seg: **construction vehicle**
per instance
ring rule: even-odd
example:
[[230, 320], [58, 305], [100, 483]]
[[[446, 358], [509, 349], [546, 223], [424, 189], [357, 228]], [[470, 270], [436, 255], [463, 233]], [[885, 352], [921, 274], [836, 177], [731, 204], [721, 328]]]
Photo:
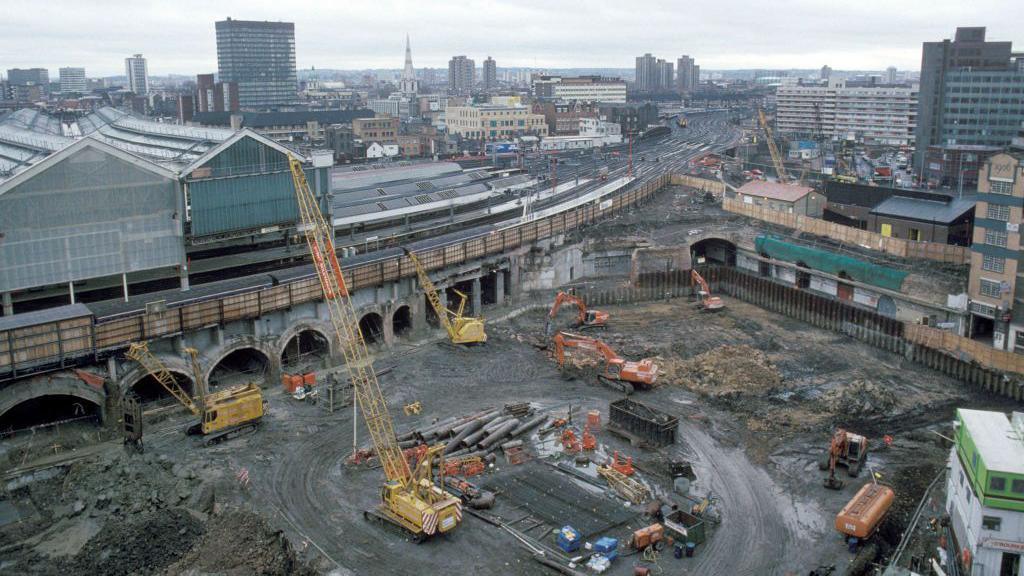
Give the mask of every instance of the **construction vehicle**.
[[265, 412], [265, 406], [259, 386], [253, 382], [208, 394], [198, 361], [198, 352], [193, 348], [187, 348], [186, 352], [190, 355], [198, 401], [194, 400], [179, 384], [161, 360], [152, 353], [145, 342], [131, 344], [126, 356], [140, 364], [165, 390], [194, 415], [199, 417], [199, 421], [186, 429], [187, 435], [201, 435], [205, 437], [205, 445], [209, 446], [245, 432], [255, 432]]
[[777, 174], [777, 179], [779, 183], [787, 183], [789, 179], [785, 169], [783, 161], [774, 139], [772, 131], [770, 127], [763, 109], [758, 109], [759, 120], [765, 135], [770, 154]]
[[566, 370], [566, 348], [576, 348], [592, 354], [598, 354], [603, 358], [603, 364], [598, 374], [599, 381], [613, 388], [628, 394], [634, 391], [648, 389], [655, 383], [659, 368], [650, 358], [637, 361], [627, 361], [620, 357], [603, 341], [580, 335], [559, 332], [554, 336], [555, 357], [560, 369]]
[[832, 489], [842, 489], [843, 483], [835, 477], [835, 470], [838, 465], [846, 466], [849, 477], [856, 477], [865, 463], [868, 455], [868, 441], [866, 437], [852, 433], [841, 428], [836, 430], [830, 442], [829, 449], [819, 462], [819, 470], [829, 470], [829, 475], [824, 482], [824, 487]]
[[466, 316], [464, 314], [467, 296], [463, 293], [455, 289], [456, 294], [460, 297], [460, 302], [456, 310], [449, 309], [443, 305], [437, 290], [417, 257], [410, 249], [402, 248], [414, 265], [421, 287], [424, 291], [437, 317], [447, 333], [452, 344], [481, 344], [487, 341], [483, 318]]
[[552, 324], [560, 308], [564, 304], [572, 304], [577, 307], [578, 313], [575, 328], [581, 329], [594, 328], [606, 328], [609, 314], [606, 312], [596, 310], [588, 309], [583, 299], [570, 292], [559, 291], [549, 312], [545, 327], [545, 335], [549, 336], [552, 332]]
[[345, 363], [363, 419], [370, 434], [375, 452], [383, 468], [386, 480], [381, 490], [381, 500], [378, 506], [364, 513], [365, 518], [379, 520], [407, 531], [417, 541], [436, 534], [453, 531], [462, 521], [462, 505], [460, 500], [435, 485], [433, 479], [433, 464], [444, 445], [437, 445], [428, 449], [414, 469], [410, 469], [395, 434], [394, 424], [370, 357], [334, 246], [334, 227], [323, 217], [318, 200], [310, 189], [301, 162], [294, 157], [288, 157], [304, 234], [321, 286], [331, 322], [345, 357]]
[[705, 280], [696, 269], [691, 269], [691, 285], [698, 286], [696, 292], [700, 299], [700, 305], [702, 309], [709, 311], [716, 311], [724, 308], [724, 303], [720, 297], [711, 294], [709, 286]]

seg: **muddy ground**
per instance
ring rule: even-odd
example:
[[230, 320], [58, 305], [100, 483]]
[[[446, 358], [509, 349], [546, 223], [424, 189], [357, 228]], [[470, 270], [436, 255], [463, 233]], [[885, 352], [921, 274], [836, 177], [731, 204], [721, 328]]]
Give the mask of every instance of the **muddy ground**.
[[[837, 492], [824, 490], [817, 462], [834, 427], [843, 426], [872, 438], [871, 471], [896, 488], [899, 501], [884, 537], [894, 543], [924, 489], [944, 463], [949, 449], [935, 432], [947, 435], [955, 406], [1005, 409], [1005, 401], [982, 395], [946, 377], [858, 342], [728, 298], [723, 312], [705, 314], [686, 299], [609, 308], [609, 330], [597, 334], [627, 359], [655, 358], [664, 371], [659, 387], [635, 397], [679, 418], [678, 443], [660, 450], [641, 450], [602, 430], [596, 432], [601, 454], [617, 450], [634, 457], [642, 481], [654, 491], [687, 504], [672, 488], [667, 461], [678, 458], [692, 462], [696, 478], [689, 492], [695, 499], [710, 498], [710, 536], [693, 558], [677, 560], [665, 551], [652, 563], [635, 554], [616, 560], [608, 574], [630, 574], [637, 563], [679, 574], [796, 575], [822, 564], [835, 564], [840, 575], [852, 558], [832, 526], [835, 514], [868, 477], [867, 471]], [[148, 424], [145, 455], [125, 453], [115, 435], [73, 425], [63, 430], [64, 451], [48, 458], [75, 458], [71, 465], [47, 465], [28, 475], [5, 478], [0, 497], [0, 574], [314, 574], [419, 574], [459, 572], [482, 574], [548, 574], [510, 534], [469, 514], [455, 533], [418, 545], [363, 518], [363, 511], [377, 504], [381, 469], [345, 463], [354, 445], [366, 445], [366, 430], [357, 422], [358, 439], [354, 443], [351, 407], [332, 412], [285, 395], [276, 383], [267, 383], [268, 414], [258, 432], [207, 449], [180, 432], [191, 420], [182, 410], [165, 410]], [[622, 396], [587, 376], [566, 380], [545, 351], [533, 346], [543, 331], [544, 311], [533, 310], [503, 322], [490, 322], [485, 347], [456, 349], [436, 341], [400, 341], [392, 350], [378, 349], [377, 370], [393, 368], [380, 378], [399, 432], [428, 425], [437, 419], [525, 401], [557, 417], [597, 409], [606, 420], [609, 403]], [[641, 211], [598, 225], [593, 238], [644, 236], [660, 243], [676, 243], [713, 216], [677, 188]], [[561, 493], [522, 502], [498, 495], [498, 505], [489, 513], [504, 521], [535, 514], [588, 490], [618, 508], [623, 502], [576, 481]], [[5, 441], [0, 448], [8, 470], [41, 462], [54, 439]], [[535, 435], [527, 442], [536, 466], [560, 453], [556, 445]], [[651, 522], [634, 506], [627, 520], [607, 530], [619, 538]], [[487, 485], [519, 472], [500, 458], [480, 482]], [[420, 415], [404, 416], [400, 406], [418, 401], [424, 406]], [[520, 304], [547, 302], [552, 294], [523, 295]], [[734, 218], [722, 217], [722, 226], [748, 227]], [[612, 277], [595, 283], [615, 286], [626, 280]], [[572, 511], [550, 522], [574, 523]], [[553, 535], [531, 534], [552, 547]], [[893, 436], [892, 446], [881, 448], [883, 435]]]
[[[665, 554], [658, 562], [686, 574], [800, 574], [823, 562], [841, 565], [851, 559], [831, 525], [835, 513], [865, 479], [849, 482], [841, 492], [824, 491], [816, 463], [833, 426], [841, 425], [872, 436], [893, 435], [893, 446], [871, 453], [871, 469], [896, 486], [909, 516], [923, 487], [941, 466], [947, 453], [931, 430], [944, 430], [956, 405], [987, 405], [987, 401], [957, 383], [858, 342], [728, 299], [725, 311], [705, 314], [684, 298], [668, 302], [610, 307], [610, 327], [602, 336], [625, 358], [657, 357], [662, 364], [684, 365], [723, 348], [745, 362], [754, 350], [778, 381], [732, 381], [727, 392], [717, 395], [713, 385], [684, 379], [680, 368], [655, 389], [635, 397], [680, 418], [679, 443], [660, 451], [642, 451], [601, 430], [597, 435], [603, 451], [620, 450], [635, 457], [645, 483], [669, 493], [668, 458], [685, 458], [693, 463], [697, 478], [690, 492], [697, 497], [712, 495], [714, 515], [722, 520], [693, 559], [676, 560]], [[17, 508], [23, 520], [3, 527], [1, 572], [39, 574], [119, 573], [174, 574], [188, 567], [230, 573], [307, 573], [410, 574], [450, 569], [453, 554], [480, 574], [543, 574], [510, 535], [470, 516], [455, 534], [417, 546], [362, 518], [362, 511], [374, 504], [381, 470], [344, 463], [353, 446], [351, 410], [330, 413], [270, 389], [270, 413], [259, 433], [203, 449], [176, 429], [189, 419], [174, 416], [150, 432], [145, 455], [129, 455], [115, 442], [95, 456], [31, 481], [7, 482], [5, 498]], [[490, 327], [487, 346], [460, 350], [435, 342], [406, 345], [380, 355], [378, 367], [394, 366], [381, 380], [393, 408], [419, 400], [425, 409], [419, 416], [395, 416], [399, 430], [425, 425], [437, 418], [525, 400], [557, 416], [573, 406], [580, 410], [598, 409], [606, 419], [609, 402], [621, 396], [589, 378], [564, 379], [547, 353], [530, 344], [543, 329], [544, 311], [536, 310]], [[646, 524], [638, 507], [634, 519], [618, 529], [620, 536]], [[637, 559], [623, 559], [610, 573], [627, 574]], [[488, 474], [499, 478], [507, 466], [501, 459]], [[544, 502], [505, 503], [512, 506], [544, 506]], [[849, 393], [853, 403], [835, 402]], [[533, 453], [551, 452], [535, 444]]]

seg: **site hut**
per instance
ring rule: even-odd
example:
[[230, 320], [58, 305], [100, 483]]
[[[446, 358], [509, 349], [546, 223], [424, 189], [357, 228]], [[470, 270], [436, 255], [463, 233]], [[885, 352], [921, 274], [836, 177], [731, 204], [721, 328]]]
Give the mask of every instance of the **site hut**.
[[963, 246], [970, 246], [974, 220], [975, 202], [973, 198], [961, 198], [943, 194], [930, 194], [924, 197], [914, 197], [895, 195], [883, 201], [870, 211], [870, 230], [887, 237], [902, 238], [914, 241], [922, 241]]
[[794, 184], [783, 184], [775, 182], [761, 181], [751, 181], [739, 188], [736, 193], [743, 203], [775, 211], [818, 218], [822, 217], [826, 202], [825, 196], [817, 192], [811, 187]]
[[1024, 576], [1024, 464], [1024, 413], [1014, 412], [1011, 419], [1001, 412], [957, 409], [955, 425], [955, 442], [951, 452], [947, 489], [946, 509], [951, 519], [957, 551], [967, 550], [968, 568], [970, 574], [1000, 576]]

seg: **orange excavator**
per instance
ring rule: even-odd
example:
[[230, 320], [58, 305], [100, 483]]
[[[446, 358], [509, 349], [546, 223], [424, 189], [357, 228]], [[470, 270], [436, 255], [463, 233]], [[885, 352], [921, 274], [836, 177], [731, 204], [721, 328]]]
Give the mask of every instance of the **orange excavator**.
[[704, 278], [700, 275], [696, 269], [691, 269], [691, 285], [695, 286], [699, 286], [697, 293], [701, 299], [700, 305], [704, 310], [711, 311], [716, 311], [724, 308], [724, 303], [720, 297], [712, 295], [709, 287]]
[[578, 310], [577, 323], [575, 327], [580, 329], [595, 328], [606, 328], [609, 314], [603, 311], [588, 309], [584, 301], [574, 294], [569, 292], [559, 291], [549, 312], [545, 328], [545, 335], [550, 335], [552, 331], [552, 324], [560, 308], [564, 304], [574, 304]]
[[658, 367], [650, 358], [637, 361], [627, 361], [620, 357], [606, 344], [600, 340], [579, 335], [560, 332], [553, 339], [555, 347], [555, 357], [560, 369], [565, 370], [566, 348], [575, 348], [593, 354], [599, 354], [603, 359], [604, 363], [597, 377], [602, 383], [628, 394], [634, 391], [648, 389], [657, 381]]
[[823, 481], [826, 488], [837, 490], [843, 488], [843, 482], [835, 476], [836, 467], [840, 465], [846, 466], [849, 477], [856, 477], [867, 460], [869, 443], [866, 437], [852, 433], [841, 428], [836, 430], [830, 442], [828, 450], [819, 461], [819, 469], [829, 471], [829, 476]]

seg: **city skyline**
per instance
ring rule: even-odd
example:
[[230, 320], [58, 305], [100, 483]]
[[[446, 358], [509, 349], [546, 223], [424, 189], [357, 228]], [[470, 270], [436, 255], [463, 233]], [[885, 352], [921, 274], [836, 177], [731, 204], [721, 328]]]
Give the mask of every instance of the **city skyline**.
[[[649, 1], [641, 11], [600, 1], [584, 12], [569, 6], [552, 6], [538, 2], [494, 2], [487, 11], [495, 26], [480, 26], [471, 12], [456, 5], [438, 4], [425, 14], [401, 0], [374, 5], [372, 10], [356, 6], [318, 6], [315, 11], [289, 5], [227, 2], [212, 7], [200, 2], [130, 3], [113, 0], [104, 11], [58, 0], [29, 11], [10, 10], [0, 27], [0, 58], [7, 68], [48, 67], [85, 67], [93, 78], [123, 74], [124, 58], [140, 52], [147, 56], [150, 76], [191, 75], [217, 69], [215, 21], [226, 18], [295, 22], [297, 69], [399, 69], [407, 32], [416, 46], [417, 68], [445, 68], [452, 55], [465, 54], [481, 63], [488, 54], [505, 67], [554, 68], [631, 68], [635, 56], [649, 52], [673, 61], [685, 53], [700, 59], [705, 70], [817, 68], [826, 63], [834, 69], [883, 70], [892, 65], [903, 71], [919, 69], [921, 42], [947, 37], [956, 25], [987, 25], [990, 38], [1021, 42], [1015, 23], [1024, 19], [1024, 6], [1011, 1], [995, 0], [971, 4], [914, 2], [919, 9], [892, 14], [884, 3], [871, 1], [839, 8], [802, 1], [791, 3], [788, 10], [762, 11], [755, 4], [725, 13], [692, 13], [672, 2]], [[574, 17], [582, 24], [540, 34], [535, 22], [542, 16], [560, 22]], [[117, 35], [97, 36], [94, 32], [104, 28], [120, 30]], [[344, 35], [331, 22], [346, 22]], [[979, 11], [993, 15], [977, 23]]]

